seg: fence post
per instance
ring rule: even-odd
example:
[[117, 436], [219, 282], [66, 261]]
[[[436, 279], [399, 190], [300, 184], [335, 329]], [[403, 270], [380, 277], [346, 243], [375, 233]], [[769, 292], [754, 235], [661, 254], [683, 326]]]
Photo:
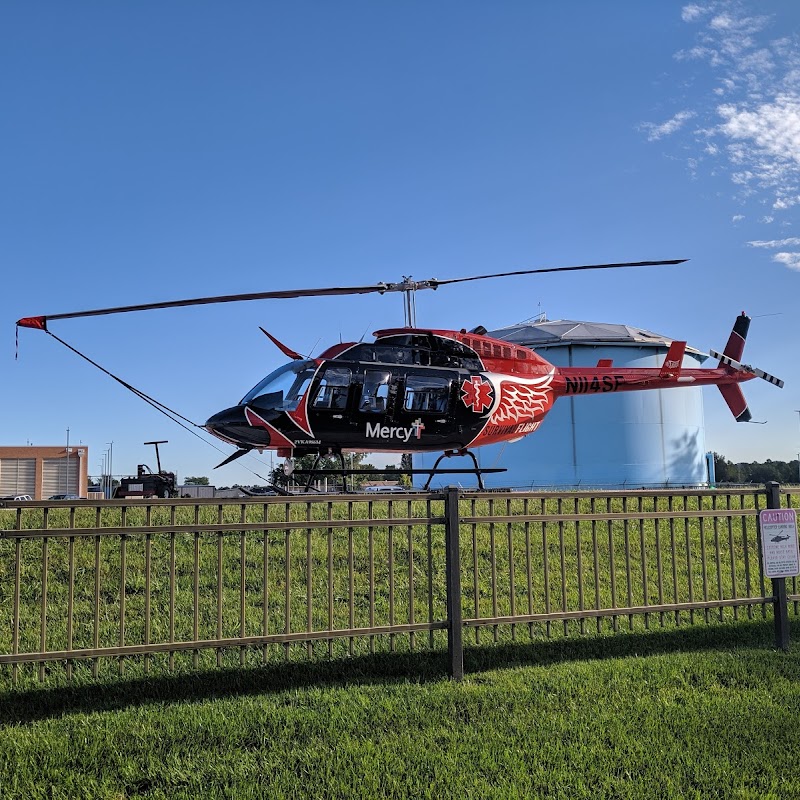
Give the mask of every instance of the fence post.
[[454, 680], [461, 680], [464, 675], [461, 585], [460, 566], [460, 538], [459, 487], [450, 486], [445, 489], [445, 495], [446, 583], [448, 636], [449, 675]]
[[[789, 626], [786, 578], [771, 578], [772, 584], [773, 604], [775, 639], [775, 646], [785, 651], [789, 651]], [[780, 509], [780, 486], [778, 482], [770, 481], [766, 483], [767, 509]]]

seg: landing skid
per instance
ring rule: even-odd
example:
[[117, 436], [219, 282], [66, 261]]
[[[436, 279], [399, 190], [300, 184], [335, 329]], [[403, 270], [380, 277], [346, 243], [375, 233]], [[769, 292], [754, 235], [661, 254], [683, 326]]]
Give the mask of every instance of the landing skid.
[[[347, 475], [427, 475], [428, 477], [421, 491], [428, 491], [432, 480], [435, 475], [451, 474], [468, 474], [477, 476], [479, 490], [485, 490], [482, 475], [506, 472], [507, 468], [479, 468], [476, 457], [470, 450], [460, 451], [446, 451], [438, 457], [433, 467], [429, 469], [383, 469], [375, 468], [353, 469], [345, 468], [344, 454], [337, 454], [341, 463], [341, 469], [315, 469], [321, 457], [317, 456], [313, 468], [308, 470], [301, 469], [293, 470], [292, 474], [309, 476], [305, 486], [305, 492], [311, 491], [314, 478], [337, 476], [342, 478], [344, 492], [348, 492]], [[474, 463], [474, 468], [437, 468], [443, 459], [458, 456], [469, 456]]]
[[499, 471], [505, 471], [504, 469], [496, 470], [481, 470], [474, 454], [468, 450], [459, 450], [457, 451], [445, 451], [442, 455], [438, 457], [423, 488], [423, 491], [428, 491], [433, 475], [450, 472], [450, 470], [444, 470], [437, 473], [437, 467], [443, 459], [455, 456], [468, 456], [472, 459], [474, 466], [474, 470], [465, 470], [468, 472], [474, 472], [478, 482], [478, 486], [481, 491], [485, 489], [482, 477], [482, 472]]

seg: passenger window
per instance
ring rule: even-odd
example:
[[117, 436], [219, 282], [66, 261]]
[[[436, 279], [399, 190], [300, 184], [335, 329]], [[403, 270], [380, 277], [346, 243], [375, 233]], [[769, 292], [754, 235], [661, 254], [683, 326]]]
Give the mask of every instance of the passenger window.
[[366, 370], [359, 405], [361, 411], [372, 413], [383, 413], [387, 410], [391, 373], [386, 371]]
[[346, 409], [348, 394], [352, 376], [350, 370], [345, 368], [329, 368], [323, 375], [313, 404], [315, 408], [328, 409]]
[[434, 413], [442, 413], [447, 412], [450, 383], [449, 379], [437, 377], [407, 376], [404, 400], [404, 409], [409, 412]]

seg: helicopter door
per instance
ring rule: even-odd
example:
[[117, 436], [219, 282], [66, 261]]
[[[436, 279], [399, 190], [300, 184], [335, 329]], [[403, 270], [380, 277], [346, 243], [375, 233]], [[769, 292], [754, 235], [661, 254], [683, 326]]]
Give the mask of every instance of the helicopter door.
[[311, 399], [309, 403], [309, 419], [312, 429], [316, 435], [324, 439], [336, 438], [337, 433], [349, 427], [348, 418], [348, 402], [350, 398], [350, 385], [353, 379], [353, 372], [345, 367], [327, 367], [319, 377], [319, 382], [312, 389]]
[[325, 410], [334, 412], [343, 411], [347, 408], [347, 404], [352, 375], [351, 369], [339, 367], [329, 367], [321, 376], [313, 401], [313, 408], [318, 411]]
[[396, 420], [402, 424], [414, 428], [417, 441], [419, 445], [451, 446], [451, 440], [454, 429], [451, 410], [452, 406], [453, 381], [450, 376], [432, 374], [428, 370], [424, 373], [407, 374]]

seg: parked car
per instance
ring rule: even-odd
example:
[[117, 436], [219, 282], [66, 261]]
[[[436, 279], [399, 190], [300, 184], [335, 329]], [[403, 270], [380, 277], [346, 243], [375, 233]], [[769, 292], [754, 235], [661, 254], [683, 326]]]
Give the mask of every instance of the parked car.
[[25, 502], [34, 500], [31, 496], [27, 494], [19, 494], [21, 495], [6, 496], [2, 498], [3, 500], [20, 501]]
[[78, 500], [82, 498], [78, 495], [74, 494], [58, 494], [48, 497], [49, 500]]

